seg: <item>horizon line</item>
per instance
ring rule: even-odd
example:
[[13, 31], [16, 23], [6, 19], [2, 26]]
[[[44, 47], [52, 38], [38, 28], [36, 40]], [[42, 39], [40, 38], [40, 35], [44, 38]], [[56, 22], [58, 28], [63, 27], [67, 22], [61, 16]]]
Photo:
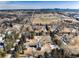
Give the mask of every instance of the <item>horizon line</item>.
[[[79, 9], [79, 8], [27, 8], [30, 9]], [[26, 8], [15, 8], [16, 9], [28, 9]], [[8, 9], [0, 9], [1, 10], [10, 10]], [[14, 9], [14, 8], [13, 8], [13, 9]]]

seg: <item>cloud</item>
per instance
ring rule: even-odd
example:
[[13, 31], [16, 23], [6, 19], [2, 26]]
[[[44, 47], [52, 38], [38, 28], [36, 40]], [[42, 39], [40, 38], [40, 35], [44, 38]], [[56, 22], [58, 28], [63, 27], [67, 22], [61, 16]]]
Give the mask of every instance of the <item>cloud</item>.
[[0, 4], [4, 4], [8, 2], [9, 1], [0, 1]]
[[24, 5], [17, 4], [13, 4], [11, 1], [11, 3], [7, 1], [3, 2], [5, 1], [1, 1], [0, 4], [0, 9], [19, 9], [17, 8], [21, 9], [19, 8], [25, 8]]
[[31, 4], [33, 5], [29, 4], [25, 4], [27, 3], [21, 4], [21, 2], [19, 3], [15, 2], [17, 3], [13, 3], [8, 1], [6, 2], [0, 2], [0, 9], [31, 9], [40, 8], [40, 6], [33, 4], [35, 5]]

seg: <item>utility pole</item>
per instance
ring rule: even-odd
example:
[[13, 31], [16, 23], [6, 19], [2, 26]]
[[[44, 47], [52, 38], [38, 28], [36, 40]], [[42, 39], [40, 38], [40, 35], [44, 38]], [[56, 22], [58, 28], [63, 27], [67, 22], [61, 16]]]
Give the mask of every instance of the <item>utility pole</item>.
[[31, 19], [29, 19], [30, 23], [30, 24], [32, 27], [33, 30], [33, 26], [32, 22], [34, 18], [35, 10], [34, 10], [32, 14]]

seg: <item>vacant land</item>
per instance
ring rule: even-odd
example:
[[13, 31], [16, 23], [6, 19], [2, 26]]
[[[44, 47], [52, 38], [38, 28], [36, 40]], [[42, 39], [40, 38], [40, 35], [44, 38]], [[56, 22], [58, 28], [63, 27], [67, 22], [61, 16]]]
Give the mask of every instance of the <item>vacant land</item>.
[[78, 48], [79, 44], [79, 23], [78, 18], [76, 21], [76, 18], [69, 16], [68, 16], [70, 12], [59, 12], [61, 13], [57, 12], [45, 13], [39, 12], [41, 13], [34, 12], [30, 12], [30, 13], [26, 11], [27, 12], [19, 11], [7, 11], [9, 12], [5, 11], [1, 11], [3, 12], [0, 12], [0, 57], [5, 58], [23, 58], [21, 57], [28, 58], [34, 58], [32, 57], [37, 58], [63, 58], [70, 57], [68, 58], [76, 57], [74, 58], [79, 57], [79, 46]]

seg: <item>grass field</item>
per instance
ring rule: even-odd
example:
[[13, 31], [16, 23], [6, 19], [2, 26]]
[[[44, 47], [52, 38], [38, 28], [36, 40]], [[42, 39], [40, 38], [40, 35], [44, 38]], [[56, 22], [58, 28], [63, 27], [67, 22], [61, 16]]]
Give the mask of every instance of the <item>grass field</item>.
[[54, 17], [50, 17], [52, 18], [48, 17], [49, 18], [45, 17], [47, 18], [34, 18], [32, 21], [33, 24], [49, 24], [54, 22], [54, 23], [60, 20], [58, 19], [60, 18]]

